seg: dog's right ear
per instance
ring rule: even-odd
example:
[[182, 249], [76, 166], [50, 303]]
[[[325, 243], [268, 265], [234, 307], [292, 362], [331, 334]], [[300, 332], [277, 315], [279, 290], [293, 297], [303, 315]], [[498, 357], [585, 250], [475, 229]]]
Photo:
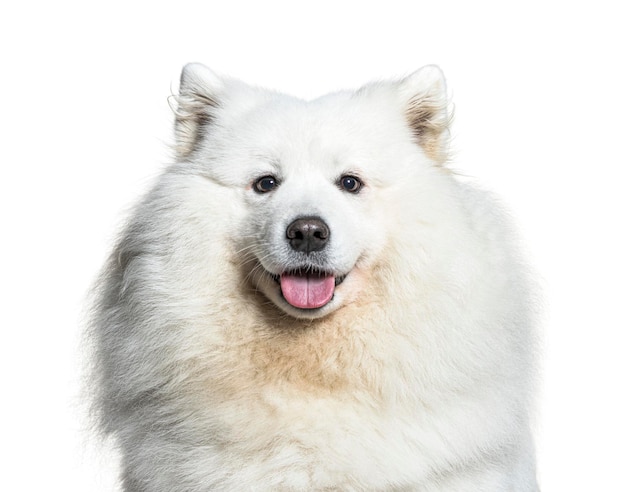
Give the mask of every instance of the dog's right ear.
[[176, 153], [179, 160], [188, 157], [202, 139], [206, 127], [210, 125], [215, 118], [220, 102], [221, 95], [224, 89], [224, 81], [217, 75], [205, 66], [198, 63], [190, 63], [184, 67], [181, 76], [178, 96], [174, 96], [178, 106], [174, 109], [176, 117], [175, 127], [176, 141]]

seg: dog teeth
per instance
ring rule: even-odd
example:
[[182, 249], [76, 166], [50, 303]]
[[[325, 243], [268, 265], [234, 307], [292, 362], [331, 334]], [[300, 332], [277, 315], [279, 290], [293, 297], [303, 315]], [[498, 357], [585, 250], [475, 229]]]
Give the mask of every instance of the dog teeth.
[[[346, 273], [346, 275], [338, 276], [335, 277], [335, 286], [337, 286], [341, 284], [345, 279], [347, 275]], [[276, 274], [273, 274], [268, 272], [271, 277], [276, 283], [280, 284], [280, 275]], [[315, 274], [322, 276], [326, 273], [319, 271], [315, 271], [310, 273]], [[301, 272], [300, 269], [299, 272]]]

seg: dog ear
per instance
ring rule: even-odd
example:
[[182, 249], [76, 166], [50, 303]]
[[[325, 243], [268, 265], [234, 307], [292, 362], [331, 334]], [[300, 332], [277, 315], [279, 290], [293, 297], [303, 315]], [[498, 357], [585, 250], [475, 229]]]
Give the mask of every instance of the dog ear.
[[449, 113], [445, 79], [441, 70], [436, 66], [430, 65], [422, 68], [407, 77], [400, 82], [400, 89], [405, 101], [406, 118], [418, 144], [422, 147], [426, 155], [441, 165], [446, 161], [448, 150], [449, 128], [451, 117]]
[[178, 96], [173, 96], [178, 106], [174, 109], [176, 117], [175, 125], [176, 143], [176, 154], [179, 159], [187, 157], [197, 146], [201, 139], [205, 128], [212, 123], [220, 106], [220, 97], [224, 87], [224, 81], [204, 65], [197, 63], [186, 64], [182, 71]]

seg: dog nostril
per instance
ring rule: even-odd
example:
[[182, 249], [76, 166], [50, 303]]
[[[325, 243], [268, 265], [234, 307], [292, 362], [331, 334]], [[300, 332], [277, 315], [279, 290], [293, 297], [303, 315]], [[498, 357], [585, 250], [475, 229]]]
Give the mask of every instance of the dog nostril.
[[330, 229], [324, 221], [316, 217], [306, 217], [294, 220], [287, 228], [286, 236], [289, 241], [291, 248], [299, 252], [309, 253], [322, 250], [327, 244], [330, 233]]

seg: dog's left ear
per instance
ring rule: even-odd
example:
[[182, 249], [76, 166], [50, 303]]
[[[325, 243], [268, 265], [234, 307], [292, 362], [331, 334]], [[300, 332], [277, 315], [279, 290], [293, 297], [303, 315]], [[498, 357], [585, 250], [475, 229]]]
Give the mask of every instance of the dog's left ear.
[[441, 70], [436, 66], [430, 65], [422, 68], [407, 77], [400, 82], [400, 91], [405, 102], [406, 118], [418, 144], [422, 147], [426, 155], [441, 165], [446, 161], [448, 152], [449, 126], [451, 118], [449, 113], [445, 79]]

